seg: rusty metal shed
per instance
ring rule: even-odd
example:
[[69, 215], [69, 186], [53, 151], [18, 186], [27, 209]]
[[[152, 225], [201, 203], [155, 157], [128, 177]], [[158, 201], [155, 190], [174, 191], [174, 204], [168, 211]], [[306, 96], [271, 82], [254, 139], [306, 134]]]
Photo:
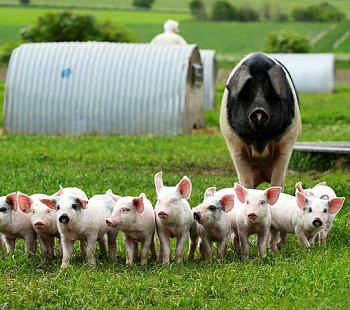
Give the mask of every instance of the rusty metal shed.
[[4, 131], [13, 134], [70, 135], [90, 134], [153, 135], [165, 135], [188, 134], [192, 132], [192, 128], [204, 127], [203, 89], [202, 65], [198, 48], [194, 45], [179, 46], [94, 42], [67, 42], [65, 43], [43, 43], [23, 44], [14, 50], [10, 60], [5, 88], [4, 109]]

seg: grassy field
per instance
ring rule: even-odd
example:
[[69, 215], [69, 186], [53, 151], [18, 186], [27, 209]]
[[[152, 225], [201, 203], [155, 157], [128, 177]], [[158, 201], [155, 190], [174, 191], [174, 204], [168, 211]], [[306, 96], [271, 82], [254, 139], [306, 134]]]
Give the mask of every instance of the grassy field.
[[[263, 50], [266, 37], [269, 32], [283, 29], [292, 30], [305, 35], [311, 40], [320, 33], [328, 30], [333, 25], [326, 23], [277, 23], [269, 22], [259, 23], [249, 22], [245, 23], [231, 22], [202, 22], [194, 21], [189, 14], [179, 13], [141, 12], [125, 11], [99, 10], [93, 13], [100, 22], [108, 19], [116, 23], [124, 24], [134, 32], [138, 42], [149, 42], [157, 34], [163, 31], [162, 26], [165, 19], [172, 18], [181, 22], [180, 27], [181, 34], [185, 37], [188, 42], [197, 44], [202, 49], [214, 49], [220, 54], [236, 55], [239, 57], [252, 51]], [[51, 9], [27, 8], [14, 8], [0, 7], [0, 14], [3, 18], [0, 19], [0, 45], [11, 42], [17, 42], [21, 40], [20, 29], [33, 24], [39, 16]], [[343, 22], [335, 25], [334, 29], [330, 31], [313, 46], [312, 52], [329, 52], [350, 53], [350, 36], [337, 49], [333, 49], [332, 46], [343, 34], [349, 28], [350, 22]], [[92, 14], [92, 11], [84, 11], [79, 10], [79, 12]]]
[[[327, 157], [302, 155], [294, 152], [285, 182], [285, 192], [293, 194], [295, 182], [302, 180], [304, 186], [308, 187], [324, 180], [340, 195], [348, 198], [336, 219], [326, 248], [314, 245], [309, 251], [300, 247], [294, 236], [290, 236], [287, 244], [276, 256], [269, 253], [266, 259], [258, 258], [255, 239], [251, 237], [251, 256], [249, 262], [241, 263], [240, 256], [232, 251], [231, 244], [223, 262], [202, 263], [197, 261], [163, 266], [153, 261], [143, 268], [138, 262], [132, 267], [125, 267], [125, 251], [119, 235], [118, 262], [112, 262], [98, 257], [96, 268], [89, 268], [86, 261], [76, 248], [69, 269], [59, 273], [60, 262], [58, 258], [47, 264], [41, 264], [39, 252], [30, 260], [23, 254], [23, 243], [19, 242], [13, 255], [6, 256], [2, 253], [0, 263], [0, 306], [5, 309], [32, 309], [36, 308], [53, 309], [172, 309], [176, 308], [201, 309], [230, 309], [234, 308], [261, 309], [348, 309], [350, 305], [348, 296], [350, 292], [349, 239], [350, 228], [349, 195], [350, 174], [349, 157], [334, 161]], [[162, 170], [165, 185], [175, 185], [184, 174], [192, 180], [193, 188], [190, 203], [192, 208], [201, 202], [205, 189], [211, 185], [220, 188], [232, 186], [237, 179], [224, 141], [218, 131], [212, 130], [213, 134], [200, 133], [188, 136], [164, 137], [141, 137], [95, 136], [76, 137], [0, 136], [1, 187], [0, 196], [18, 190], [30, 194], [37, 192], [52, 193], [57, 191], [59, 185], [80, 187], [90, 196], [104, 192], [109, 188], [119, 195], [137, 195], [143, 191], [154, 204], [156, 199], [153, 178], [155, 173]], [[303, 132], [299, 140], [350, 140], [350, 120], [348, 116], [350, 86], [341, 86], [332, 95], [301, 94], [301, 111], [303, 122]], [[218, 108], [206, 114], [208, 128], [218, 129]], [[219, 104], [223, 88], [222, 84], [217, 91], [217, 100]], [[0, 82], [0, 102], [2, 102], [4, 83]]]
[[[281, 12], [288, 14], [296, 7], [304, 7], [324, 2], [325, 1], [304, 0], [306, 1], [296, 0], [270, 0], [266, 1], [252, 0], [247, 0], [243, 3], [239, 0], [228, 0], [226, 1], [238, 7], [249, 6], [260, 11], [265, 7], [267, 3], [269, 4], [271, 13]], [[126, 8], [132, 8], [132, 0], [71, 0], [30, 0], [30, 3], [34, 5], [50, 5], [81, 6], [93, 6], [91, 7], [100, 6]], [[179, 0], [175, 1], [163, 0], [156, 0], [153, 5], [153, 9], [170, 10], [188, 10], [191, 0]], [[331, 0], [330, 2], [337, 7], [349, 17], [350, 11], [350, 5], [349, 1], [339, 0]], [[210, 12], [216, 1], [217, 0], [203, 0], [206, 8]], [[16, 4], [20, 1], [14, 0], [0, 0], [0, 4]]]

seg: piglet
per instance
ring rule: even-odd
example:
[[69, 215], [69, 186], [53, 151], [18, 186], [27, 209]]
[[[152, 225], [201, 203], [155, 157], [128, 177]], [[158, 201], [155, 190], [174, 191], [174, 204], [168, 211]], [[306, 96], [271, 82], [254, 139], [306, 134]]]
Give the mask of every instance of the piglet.
[[157, 231], [160, 242], [160, 256], [164, 264], [169, 263], [170, 257], [170, 253], [169, 238], [177, 238], [176, 249], [176, 261], [179, 263], [183, 261], [183, 255], [184, 247], [191, 227], [193, 224], [192, 231], [195, 230], [196, 223], [194, 222], [192, 212], [189, 204], [187, 200], [190, 198], [192, 187], [190, 179], [184, 176], [175, 187], [167, 187], [163, 185], [162, 172], [158, 172], [154, 178], [157, 195], [157, 202], [155, 206], [155, 214]]
[[0, 197], [0, 231], [3, 235], [3, 238], [7, 249], [7, 253], [13, 252], [15, 248], [15, 242], [17, 238], [25, 239], [25, 252], [33, 254], [36, 252], [37, 245], [36, 240], [36, 233], [33, 228], [31, 222], [31, 215], [22, 212], [18, 207], [17, 194], [15, 193], [11, 193], [6, 196]]
[[344, 202], [345, 198], [335, 198], [328, 200], [308, 197], [297, 190], [296, 191], [295, 197], [287, 194], [282, 194], [279, 200], [271, 209], [271, 214], [272, 220], [271, 225], [270, 248], [274, 253], [277, 249], [278, 233], [295, 233], [300, 243], [305, 247], [309, 247], [319, 232], [323, 230], [327, 222], [329, 214], [334, 215], [339, 212]]
[[201, 257], [203, 259], [212, 260], [212, 250], [211, 246], [212, 242], [217, 242], [217, 255], [218, 259], [222, 259], [226, 250], [227, 245], [227, 241], [231, 231], [231, 220], [228, 214], [234, 207], [234, 195], [227, 194], [220, 199], [213, 197], [207, 198], [199, 205], [193, 209], [193, 214], [194, 218], [198, 223], [197, 227], [199, 235], [201, 239], [200, 245]]
[[[322, 182], [316, 185], [312, 188], [304, 189], [302, 188], [302, 184], [303, 183], [299, 182], [296, 185], [296, 189], [303, 193], [305, 196], [309, 197], [318, 198], [326, 200], [332, 199], [337, 197], [334, 191], [331, 187], [327, 186], [326, 182]], [[324, 228], [318, 235], [316, 239], [318, 238], [319, 242], [324, 245], [326, 245], [326, 240], [328, 236], [334, 220], [336, 214], [328, 214], [328, 218], [326, 224]]]
[[[50, 197], [44, 194], [36, 194], [29, 196], [20, 192], [17, 192], [17, 198], [19, 206], [22, 212], [31, 215], [31, 221], [33, 228], [37, 234], [41, 246], [42, 252], [42, 258], [51, 258], [54, 256], [55, 238], [61, 239], [60, 238], [56, 222], [56, 209], [54, 205], [47, 205], [40, 200], [43, 199], [49, 199]], [[61, 256], [62, 253], [60, 245], [59, 251]]]
[[233, 229], [235, 236], [238, 236], [241, 248], [243, 260], [247, 260], [249, 256], [249, 248], [248, 237], [253, 234], [257, 234], [257, 242], [259, 254], [263, 257], [266, 257], [266, 246], [270, 232], [271, 220], [271, 213], [270, 209], [277, 201], [280, 195], [282, 188], [280, 187], [271, 187], [265, 190], [248, 189], [235, 182], [234, 188], [235, 194], [241, 205], [237, 204], [237, 211], [235, 221], [233, 224]]
[[67, 187], [65, 188], [60, 185], [59, 186], [59, 191], [53, 194], [51, 197], [55, 197], [65, 195], [70, 195], [79, 197], [85, 200], [88, 200], [88, 198], [84, 191], [76, 187]]
[[[56, 220], [61, 237], [63, 256], [61, 267], [62, 269], [67, 267], [72, 253], [75, 240], [80, 240], [81, 244], [86, 244], [86, 253], [90, 266], [95, 266], [95, 258], [96, 242], [99, 241], [101, 252], [104, 254], [106, 250], [105, 235], [110, 229], [104, 221], [111, 215], [115, 202], [109, 195], [98, 195], [91, 197], [89, 201], [83, 199], [79, 196], [63, 195], [55, 198], [47, 199], [43, 199], [40, 201], [57, 209]], [[110, 236], [114, 242], [118, 231], [114, 230]], [[115, 255], [112, 251], [111, 256]], [[115, 248], [112, 250], [115, 252]]]
[[135, 254], [134, 251], [135, 247], [135, 243], [141, 242], [142, 247], [141, 258], [141, 265], [146, 265], [148, 258], [148, 250], [151, 249], [153, 257], [156, 257], [156, 253], [154, 240], [155, 226], [155, 219], [153, 207], [150, 201], [147, 199], [145, 194], [143, 193], [138, 197], [120, 197], [110, 191], [108, 192], [116, 202], [114, 209], [110, 217], [106, 221], [106, 225], [114, 227], [123, 232], [123, 238], [127, 253], [126, 258], [126, 265], [132, 265]]

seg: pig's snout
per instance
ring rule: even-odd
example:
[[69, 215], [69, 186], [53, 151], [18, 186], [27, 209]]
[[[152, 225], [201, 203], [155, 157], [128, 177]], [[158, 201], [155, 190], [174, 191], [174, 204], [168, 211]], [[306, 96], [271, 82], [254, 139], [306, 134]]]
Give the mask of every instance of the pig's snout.
[[270, 117], [268, 113], [262, 108], [255, 108], [249, 115], [249, 119], [252, 124], [256, 126], [262, 126], [266, 124], [268, 122]]
[[164, 211], [160, 211], [158, 214], [158, 217], [162, 219], [167, 219], [169, 215], [165, 212]]
[[256, 213], [250, 213], [247, 215], [249, 219], [254, 220], [256, 220], [258, 216]]
[[65, 214], [62, 214], [59, 218], [59, 222], [65, 224], [67, 224], [69, 221], [70, 220], [68, 215], [64, 213]]
[[120, 221], [119, 221], [116, 219], [110, 218], [106, 220], [106, 224], [109, 226], [113, 226], [117, 225]]
[[198, 223], [201, 217], [201, 215], [199, 211], [196, 212], [194, 212], [193, 217], [194, 215], [194, 220], [198, 221]]
[[315, 218], [313, 222], [312, 221], [313, 226], [318, 227], [322, 226], [322, 222], [320, 218]]
[[44, 223], [40, 221], [38, 221], [34, 223], [34, 227], [37, 228], [43, 228], [44, 227]]

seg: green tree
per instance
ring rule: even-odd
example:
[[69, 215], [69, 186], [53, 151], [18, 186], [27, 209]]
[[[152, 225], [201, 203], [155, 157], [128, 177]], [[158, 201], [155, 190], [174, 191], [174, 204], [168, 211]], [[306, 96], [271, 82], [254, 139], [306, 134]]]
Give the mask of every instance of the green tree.
[[306, 37], [293, 31], [285, 30], [281, 30], [283, 31], [272, 32], [268, 34], [265, 44], [264, 51], [268, 53], [306, 53], [310, 51], [310, 45]]

